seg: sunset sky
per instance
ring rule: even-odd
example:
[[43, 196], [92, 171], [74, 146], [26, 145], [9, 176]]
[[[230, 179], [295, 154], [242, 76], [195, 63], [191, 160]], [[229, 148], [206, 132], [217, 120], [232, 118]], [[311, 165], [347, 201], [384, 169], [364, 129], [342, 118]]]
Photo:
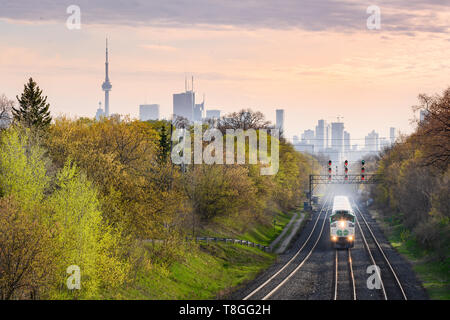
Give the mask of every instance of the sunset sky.
[[[195, 77], [194, 85], [198, 98], [206, 94], [206, 109], [219, 109], [226, 113], [246, 107], [262, 111], [270, 121], [275, 121], [275, 108], [285, 108], [287, 136], [298, 135], [306, 129], [313, 129], [320, 117], [332, 122], [340, 115], [353, 138], [361, 139], [374, 128], [383, 136], [388, 136], [389, 127], [393, 126], [405, 133], [412, 132], [412, 105], [416, 104], [418, 93], [441, 93], [450, 83], [450, 1], [393, 0], [389, 1], [240, 0], [92, 1], [0, 1], [0, 92], [12, 99], [22, 91], [24, 84], [31, 75], [48, 96], [53, 115], [94, 116], [99, 102], [105, 98], [100, 86], [104, 79], [104, 56], [105, 36], [110, 41], [111, 112], [137, 117], [139, 104], [160, 103], [162, 117], [169, 117], [172, 112], [172, 94], [183, 92], [185, 75]], [[67, 7], [74, 4], [81, 8], [81, 30], [70, 30], [66, 27]], [[366, 26], [369, 5], [378, 5], [381, 10], [381, 30], [369, 30]]]

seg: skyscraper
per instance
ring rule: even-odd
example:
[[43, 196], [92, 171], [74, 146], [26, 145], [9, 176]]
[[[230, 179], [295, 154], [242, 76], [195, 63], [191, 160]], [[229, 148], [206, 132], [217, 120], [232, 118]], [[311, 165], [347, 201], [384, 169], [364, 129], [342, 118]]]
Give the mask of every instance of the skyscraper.
[[344, 131], [344, 150], [345, 152], [350, 151], [350, 133], [346, 131]]
[[326, 125], [325, 120], [318, 120], [318, 124], [315, 129], [315, 147], [316, 151], [321, 152], [327, 147], [326, 142]]
[[191, 122], [193, 119], [193, 109], [195, 102], [195, 93], [192, 91], [188, 91], [186, 92], [177, 94], [173, 94], [173, 112], [174, 116], [177, 116], [185, 118]]
[[390, 130], [390, 143], [393, 144], [395, 143], [396, 137], [396, 129], [393, 127], [391, 127]]
[[337, 151], [341, 152], [343, 151], [344, 141], [344, 123], [342, 122], [334, 122], [332, 123], [331, 124], [331, 147]]
[[196, 122], [200, 122], [203, 120], [204, 116], [204, 112], [205, 108], [204, 103], [205, 105], [204, 98], [203, 101], [204, 102], [197, 104], [194, 105], [193, 114], [193, 121]]
[[112, 84], [110, 83], [109, 76], [109, 71], [108, 52], [108, 41], [106, 38], [106, 52], [105, 71], [105, 80], [102, 85], [102, 88], [105, 93], [105, 102], [104, 107], [105, 105], [104, 115], [109, 118], [109, 92], [112, 88]]
[[365, 138], [365, 147], [366, 151], [373, 152], [378, 152], [379, 150], [379, 134], [374, 131], [376, 130], [372, 130]]
[[176, 116], [181, 117], [186, 119], [191, 123], [194, 119], [195, 94], [193, 90], [193, 77], [192, 79], [192, 85], [191, 90], [187, 90], [187, 82], [185, 79], [185, 92], [177, 94], [173, 94], [173, 110], [174, 120]]
[[142, 121], [155, 120], [159, 120], [159, 104], [147, 104], [143, 105], [139, 105], [139, 119]]
[[276, 112], [276, 128], [280, 130], [280, 133], [283, 133], [284, 129], [284, 122], [285, 118], [284, 109], [277, 109]]

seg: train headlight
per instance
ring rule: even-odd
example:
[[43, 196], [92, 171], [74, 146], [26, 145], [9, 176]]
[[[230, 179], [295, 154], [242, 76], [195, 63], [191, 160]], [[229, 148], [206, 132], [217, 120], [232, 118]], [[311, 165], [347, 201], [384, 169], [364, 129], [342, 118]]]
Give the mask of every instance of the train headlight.
[[336, 236], [332, 236], [331, 240], [332, 238], [332, 241], [337, 241], [337, 237]]
[[340, 221], [339, 224], [340, 227], [343, 228], [345, 227], [345, 221]]
[[348, 240], [351, 241], [353, 241], [353, 237], [351, 234], [349, 237], [348, 235]]

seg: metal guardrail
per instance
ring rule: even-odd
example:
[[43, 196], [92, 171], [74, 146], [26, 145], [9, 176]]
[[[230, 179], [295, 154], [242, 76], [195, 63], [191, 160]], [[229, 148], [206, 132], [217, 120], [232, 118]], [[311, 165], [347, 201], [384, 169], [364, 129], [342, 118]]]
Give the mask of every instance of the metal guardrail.
[[[245, 245], [251, 247], [255, 247], [267, 252], [271, 252], [271, 248], [267, 246], [262, 245], [247, 240], [237, 239], [228, 238], [206, 237], [196, 237], [195, 240], [196, 242], [205, 241], [206, 243], [211, 242], [223, 242], [227, 243]], [[144, 243], [163, 243], [164, 241], [165, 240], [151, 239], [146, 239], [148, 240], [143, 240]], [[192, 239], [193, 238], [185, 237], [186, 241], [191, 241]]]

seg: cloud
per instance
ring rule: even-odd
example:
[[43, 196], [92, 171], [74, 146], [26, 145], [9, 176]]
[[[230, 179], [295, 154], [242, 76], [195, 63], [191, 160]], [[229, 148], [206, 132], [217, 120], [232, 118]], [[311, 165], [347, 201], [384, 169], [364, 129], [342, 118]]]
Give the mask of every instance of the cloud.
[[[343, 31], [364, 30], [367, 17], [366, 8], [370, 3], [352, 0], [250, 0], [175, 0], [165, 1], [132, 0], [128, 1], [110, 0], [89, 1], [85, 0], [56, 1], [42, 0], [38, 2], [34, 0], [11, 1], [0, 0], [0, 17], [20, 21], [28, 20], [37, 21], [48, 20], [65, 21], [68, 16], [65, 9], [75, 2], [81, 9], [83, 24], [114, 24], [136, 26], [149, 26], [182, 27], [203, 26], [251, 28], [266, 28], [277, 29], [296, 28], [312, 31], [334, 30]], [[380, 6], [382, 15], [382, 30], [398, 32], [415, 32], [419, 31], [443, 33], [449, 30], [449, 13], [437, 19], [428, 19], [438, 12], [450, 12], [447, 0], [392, 0], [390, 1], [372, 1]]]
[[178, 49], [175, 47], [167, 45], [153, 44], [141, 44], [139, 46], [145, 49], [151, 50], [164, 51], [168, 52], [171, 51], [175, 51]]

